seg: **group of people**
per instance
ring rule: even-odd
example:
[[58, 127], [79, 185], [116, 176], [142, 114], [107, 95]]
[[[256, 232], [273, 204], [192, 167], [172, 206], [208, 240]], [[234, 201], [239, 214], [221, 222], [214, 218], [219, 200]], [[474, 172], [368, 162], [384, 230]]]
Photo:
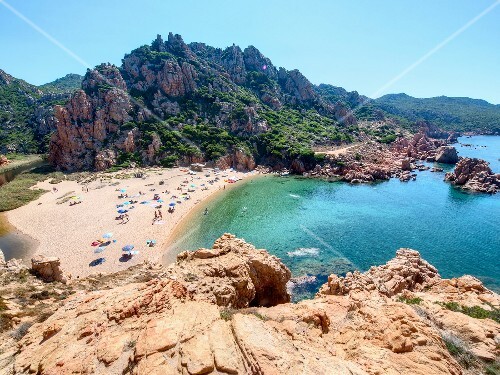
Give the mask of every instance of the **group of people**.
[[156, 223], [155, 222], [163, 220], [161, 209], [160, 211], [158, 208], [157, 212], [155, 209], [154, 218], [152, 224], [152, 225]]
[[129, 222], [129, 215], [126, 213], [122, 214], [120, 214], [117, 218], [118, 220], [122, 220], [120, 222], [120, 224], [125, 224]]

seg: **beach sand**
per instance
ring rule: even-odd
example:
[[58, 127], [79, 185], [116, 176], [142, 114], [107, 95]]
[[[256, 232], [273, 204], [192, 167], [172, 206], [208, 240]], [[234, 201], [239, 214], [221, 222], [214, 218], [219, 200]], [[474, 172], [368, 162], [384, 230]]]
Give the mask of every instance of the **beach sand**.
[[[161, 262], [164, 250], [168, 246], [167, 242], [176, 226], [191, 209], [214, 193], [239, 184], [224, 182], [228, 178], [234, 176], [241, 179], [251, 176], [257, 172], [246, 173], [231, 171], [222, 171], [216, 176], [212, 169], [207, 169], [194, 175], [189, 175], [184, 168], [165, 169], [159, 168], [126, 171], [127, 174], [137, 172], [145, 172], [145, 178], [118, 179], [119, 172], [112, 174], [100, 174], [114, 178], [102, 180], [98, 179], [88, 184], [89, 191], [75, 181], [66, 181], [53, 185], [46, 181], [35, 186], [49, 191], [36, 200], [23, 207], [7, 212], [7, 220], [20, 231], [37, 241], [38, 245], [33, 255], [55, 256], [60, 258], [62, 268], [74, 277], [87, 275], [100, 272], [115, 272], [144, 261]], [[100, 253], [94, 253], [98, 246], [90, 246], [95, 240], [102, 239], [102, 235], [109, 232], [113, 233], [110, 244]], [[125, 262], [122, 247], [129, 244], [140, 253]], [[124, 224], [115, 219], [119, 214], [117, 209], [128, 209], [129, 221]], [[153, 224], [155, 212], [154, 204], [161, 205], [163, 220]], [[183, 202], [175, 204], [175, 213], [168, 213], [169, 202]], [[105, 258], [104, 262], [95, 266], [89, 265], [98, 258]], [[124, 189], [129, 198], [119, 199], [120, 189]], [[159, 203], [153, 200], [153, 195], [158, 193], [163, 202]], [[146, 240], [155, 240], [157, 244], [153, 247], [147, 246]], [[116, 207], [129, 200], [139, 201], [137, 203]], [[63, 203], [64, 197], [76, 196], [80, 199], [71, 199]], [[183, 200], [181, 193], [188, 193], [190, 200]], [[72, 200], [83, 202], [70, 207]], [[219, 181], [209, 184], [215, 177], [219, 177]], [[204, 191], [202, 184], [210, 189]], [[57, 192], [52, 191], [53, 186], [57, 188]], [[179, 191], [183, 181], [187, 181]], [[197, 186], [191, 189], [191, 183]], [[146, 194], [139, 196], [139, 191]], [[171, 199], [174, 195], [179, 198]], [[147, 204], [140, 203], [148, 200]], [[164, 181], [163, 186], [158, 183]]]

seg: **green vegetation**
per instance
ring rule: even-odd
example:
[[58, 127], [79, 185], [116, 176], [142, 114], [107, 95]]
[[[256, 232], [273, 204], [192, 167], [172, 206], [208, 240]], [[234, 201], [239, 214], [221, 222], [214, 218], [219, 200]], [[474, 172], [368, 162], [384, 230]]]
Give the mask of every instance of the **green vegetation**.
[[36, 154], [19, 154], [11, 153], [5, 155], [10, 162], [10, 163], [0, 168], [0, 173], [4, 173], [8, 171], [26, 166], [37, 163], [42, 161], [43, 159], [42, 155]]
[[228, 321], [232, 320], [233, 315], [236, 313], [236, 310], [228, 307], [225, 307], [220, 310], [220, 316], [222, 320]]
[[487, 310], [479, 306], [475, 306], [469, 307], [461, 305], [455, 302], [442, 302], [438, 304], [449, 310], [462, 313], [476, 319], [484, 319], [488, 318], [500, 323], [500, 309], [495, 307], [491, 306], [491, 310]]
[[39, 86], [39, 89], [46, 93], [71, 93], [82, 87], [81, 86], [82, 80], [83, 80], [83, 76], [76, 74], [70, 73], [63, 77], [59, 78], [52, 82]]
[[0, 212], [11, 210], [22, 206], [36, 199], [43, 194], [46, 190], [38, 189], [31, 189], [35, 184], [46, 179], [53, 178], [61, 178], [62, 174], [61, 172], [55, 172], [49, 167], [45, 166], [34, 169], [29, 172], [20, 174], [12, 181], [0, 187]]
[[390, 94], [374, 100], [374, 105], [387, 113], [403, 118], [412, 123], [424, 120], [436, 125], [446, 130], [465, 131], [492, 132], [500, 132], [500, 105], [494, 105], [482, 100], [467, 98], [458, 98], [441, 96], [439, 97], [421, 99], [412, 97], [405, 94]]
[[399, 302], [402, 302], [411, 305], [421, 305], [419, 304], [423, 301], [422, 299], [418, 297], [412, 298], [408, 298], [401, 296], [398, 299]]

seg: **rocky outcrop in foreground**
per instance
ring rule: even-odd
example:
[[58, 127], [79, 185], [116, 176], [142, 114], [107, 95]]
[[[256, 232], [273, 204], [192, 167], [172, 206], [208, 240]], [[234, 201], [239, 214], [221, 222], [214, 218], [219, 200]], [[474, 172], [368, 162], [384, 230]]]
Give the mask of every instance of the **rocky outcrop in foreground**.
[[475, 192], [481, 192], [493, 194], [500, 190], [500, 174], [494, 174], [490, 168], [489, 163], [481, 159], [473, 158], [462, 158], [457, 164], [453, 172], [446, 173], [445, 177], [445, 181], [449, 181], [454, 185], [461, 187], [463, 189]]
[[[500, 301], [499, 296], [488, 290], [475, 278], [468, 276], [450, 280], [442, 279], [435, 268], [420, 258], [419, 252], [407, 249], [399, 249], [395, 259], [380, 267], [373, 267], [366, 273], [348, 273], [344, 278], [332, 275], [314, 299], [291, 304], [285, 286], [291, 273], [277, 258], [230, 235], [225, 235], [216, 241], [213, 248], [181, 253], [176, 263], [166, 268], [146, 264], [112, 275], [98, 275], [64, 284], [51, 284], [54, 296], [39, 289], [47, 286], [31, 278], [23, 279], [37, 295], [49, 294], [45, 301], [36, 300], [23, 309], [60, 304], [59, 308], [38, 321], [20, 335], [19, 327], [5, 335], [0, 356], [1, 373], [69, 374], [74, 373], [99, 374], [415, 374], [479, 374], [488, 366], [493, 369], [499, 353], [500, 324], [491, 318]], [[15, 311], [15, 299], [5, 289], [17, 287], [17, 273], [4, 271], [0, 273], [2, 298], [6, 301], [7, 312]], [[473, 308], [484, 313], [481, 319], [467, 311]]]

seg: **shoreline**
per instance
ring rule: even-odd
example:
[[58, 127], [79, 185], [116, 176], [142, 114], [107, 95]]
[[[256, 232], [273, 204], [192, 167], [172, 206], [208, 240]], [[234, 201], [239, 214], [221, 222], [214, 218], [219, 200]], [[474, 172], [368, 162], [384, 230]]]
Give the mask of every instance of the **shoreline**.
[[[3, 215], [7, 236], [18, 231], [37, 242], [23, 257], [23, 261], [37, 255], [60, 257], [62, 268], [78, 278], [95, 273], [107, 273], [119, 271], [147, 260], [154, 262], [161, 262], [166, 248], [179, 223], [204, 201], [210, 199], [226, 186], [226, 190], [233, 188], [226, 180], [233, 176], [243, 181], [254, 176], [255, 172], [246, 173], [227, 170], [218, 172], [219, 181], [215, 181], [215, 171], [208, 168], [194, 175], [189, 175], [186, 168], [147, 168], [108, 173], [96, 173], [89, 185], [67, 180], [53, 186], [46, 181], [39, 183], [32, 188], [44, 188], [50, 191], [26, 205], [7, 212]], [[114, 233], [110, 243], [101, 253], [95, 253], [96, 248], [90, 244], [108, 232]], [[128, 204], [120, 209], [129, 208], [129, 222], [122, 225], [116, 220], [118, 204]], [[163, 201], [162, 206], [163, 220], [151, 222], [156, 210], [153, 206], [159, 205], [152, 197], [158, 193]], [[127, 244], [133, 244], [140, 254], [124, 261], [121, 248]], [[121, 201], [117, 198], [120, 189], [126, 189], [129, 198]], [[175, 211], [171, 214], [167, 212], [169, 201], [176, 201]], [[72, 196], [78, 197], [82, 204], [69, 206]], [[145, 245], [148, 239], [156, 240], [156, 244], [153, 248]], [[106, 261], [93, 267], [92, 262], [101, 257]], [[144, 173], [144, 178], [130, 177], [137, 172]], [[133, 200], [137, 204], [129, 204], [128, 199]], [[85, 186], [89, 186], [89, 192], [85, 191]]]
[[[258, 178], [264, 178], [270, 174], [255, 173], [243, 179], [241, 184], [231, 184], [225, 189], [220, 189], [207, 196], [207, 197], [190, 208], [190, 210], [177, 222], [175, 224], [167, 239], [163, 242], [162, 247], [163, 254], [161, 260], [162, 265], [167, 266], [175, 262], [176, 260], [177, 254], [173, 255], [171, 252], [173, 246], [184, 237], [179, 234], [190, 226], [190, 221], [196, 214], [200, 213], [206, 206], [225, 193], [240, 187], [244, 184], [247, 184]], [[193, 251], [198, 249], [182, 249], [184, 250]]]

